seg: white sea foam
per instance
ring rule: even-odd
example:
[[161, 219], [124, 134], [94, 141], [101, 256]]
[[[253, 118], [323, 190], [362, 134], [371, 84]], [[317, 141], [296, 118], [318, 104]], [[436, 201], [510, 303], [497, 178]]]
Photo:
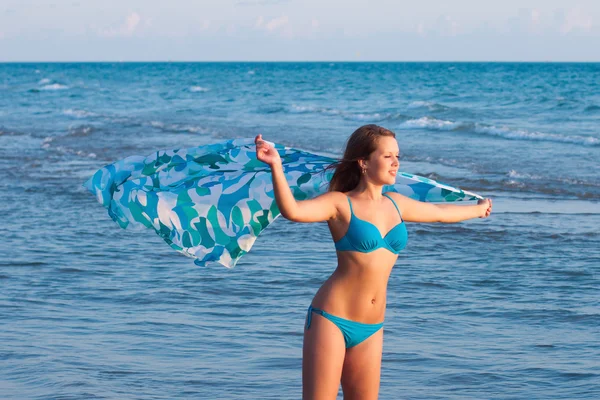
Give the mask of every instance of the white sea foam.
[[318, 110], [317, 108], [310, 106], [300, 106], [292, 103], [291, 110], [289, 111], [302, 113], [307, 112], [314, 112]]
[[412, 101], [408, 106], [408, 108], [412, 108], [427, 107], [428, 107], [434, 104], [433, 103], [425, 101]]
[[405, 121], [399, 125], [399, 129], [426, 129], [444, 131], [454, 131], [459, 130], [499, 137], [514, 140], [546, 141], [577, 144], [588, 146], [600, 146], [600, 139], [595, 137], [572, 135], [567, 136], [563, 135], [533, 131], [529, 131], [522, 129], [515, 129], [507, 127], [499, 127], [477, 123], [448, 121], [426, 116], [418, 119], [412, 119]]
[[341, 110], [310, 106], [303, 106], [292, 104], [290, 111], [297, 113], [317, 113], [329, 115], [338, 115], [343, 114]]
[[349, 114], [344, 116], [345, 120], [346, 119], [357, 121], [378, 121], [383, 120], [387, 118], [387, 116], [379, 113], [367, 114], [359, 113], [361, 114]]
[[402, 122], [399, 127], [403, 129], [417, 129], [421, 128], [439, 130], [454, 130], [460, 127], [461, 123], [443, 120], [438, 119], [426, 116], [418, 119], [412, 119]]
[[77, 137], [87, 136], [96, 129], [94, 126], [86, 125], [82, 125], [80, 126], [70, 127], [69, 130], [68, 134], [64, 136]]
[[186, 132], [195, 133], [206, 133], [210, 131], [206, 128], [198, 126], [186, 125], [172, 125], [169, 127], [173, 130]]
[[508, 178], [525, 179], [532, 179], [536, 180], [543, 179], [543, 177], [541, 176], [524, 173], [520, 173], [515, 170], [510, 170], [507, 174]]
[[41, 88], [41, 90], [62, 90], [69, 89], [69, 87], [68, 86], [56, 83], [52, 84], [46, 85]]
[[63, 114], [76, 117], [82, 117], [95, 116], [98, 114], [89, 111], [76, 109], [65, 109], [67, 110], [63, 110]]
[[171, 124], [167, 125], [162, 122], [158, 121], [150, 121], [150, 125], [156, 128], [169, 132], [177, 132], [200, 133], [210, 133], [210, 130], [207, 128], [199, 126], [178, 124]]
[[403, 120], [409, 118], [401, 114], [380, 113], [376, 112], [371, 113], [351, 112], [338, 109], [322, 107], [317, 107], [309, 105], [301, 105], [293, 104], [289, 107], [285, 108], [288, 112], [295, 113], [312, 113], [335, 116], [339, 116], [347, 120], [363, 122], [375, 122], [387, 120], [398, 119]]
[[190, 93], [191, 92], [205, 92], [209, 91], [209, 89], [201, 86], [193, 86], [189, 88]]
[[554, 175], [550, 176], [542, 176], [538, 175], [519, 172], [515, 170], [510, 170], [506, 175], [508, 178], [512, 178], [508, 182], [509, 185], [516, 186], [523, 186], [524, 184], [521, 180], [548, 181], [555, 183], [557, 182], [561, 185], [579, 185], [591, 187], [600, 187], [600, 186], [597, 182], [589, 181], [578, 179], [571, 177], [562, 177]]
[[596, 146], [600, 145], [600, 139], [592, 137], [573, 135], [568, 136], [556, 134], [533, 131], [534, 132], [521, 129], [511, 129], [507, 127], [486, 126], [480, 124], [476, 124], [474, 130], [475, 132], [501, 137], [508, 139], [519, 140], [549, 141], [554, 142], [569, 143], [590, 146]]
[[56, 151], [63, 154], [70, 154], [79, 156], [84, 157], [95, 158], [98, 156], [94, 153], [88, 153], [82, 150], [77, 150], [60, 145], [56, 146], [50, 144], [54, 141], [54, 137], [47, 137], [42, 140], [41, 148], [48, 150]]
[[49, 84], [51, 81], [50, 79], [46, 78], [42, 79], [38, 82], [38, 84], [43, 85]]

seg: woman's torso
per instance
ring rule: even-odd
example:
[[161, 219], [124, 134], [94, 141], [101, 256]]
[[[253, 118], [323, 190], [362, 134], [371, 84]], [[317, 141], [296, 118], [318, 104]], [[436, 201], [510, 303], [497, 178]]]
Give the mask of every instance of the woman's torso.
[[[380, 204], [375, 204], [371, 201], [351, 198], [348, 205], [339, 207], [338, 218], [327, 222], [334, 242], [339, 243], [341, 239], [345, 240], [350, 228], [367, 230], [372, 237], [367, 240], [374, 249], [363, 249], [359, 247], [359, 251], [337, 250], [338, 266], [334, 272], [318, 291], [311, 305], [343, 318], [365, 323], [378, 323], [384, 320], [386, 301], [386, 293], [389, 276], [398, 256], [395, 251], [403, 247], [396, 242], [396, 247], [390, 247], [390, 232], [400, 238], [407, 239], [400, 234], [405, 227], [400, 226], [403, 222], [395, 205], [391, 200], [383, 197]], [[355, 233], [354, 240], [359, 237], [361, 232]]]

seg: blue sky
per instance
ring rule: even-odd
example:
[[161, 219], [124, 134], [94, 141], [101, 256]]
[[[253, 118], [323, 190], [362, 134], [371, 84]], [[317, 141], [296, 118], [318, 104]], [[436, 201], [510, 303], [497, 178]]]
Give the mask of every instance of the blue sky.
[[101, 0], [0, 0], [0, 61], [154, 61], [169, 60], [192, 61], [371, 61], [600, 61], [600, 0], [505, 0], [501, 1], [469, 0], [440, 1], [436, 0], [405, 1], [401, 0], [213, 0]]

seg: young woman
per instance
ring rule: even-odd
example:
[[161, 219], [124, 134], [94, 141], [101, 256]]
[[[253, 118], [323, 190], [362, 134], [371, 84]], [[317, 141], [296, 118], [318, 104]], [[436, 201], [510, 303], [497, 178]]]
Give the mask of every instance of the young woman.
[[283, 217], [295, 222], [310, 222], [327, 221], [336, 248], [338, 263], [336, 269], [317, 292], [308, 310], [305, 324], [302, 371], [304, 399], [335, 399], [341, 382], [345, 399], [377, 399], [379, 389], [387, 283], [394, 263], [407, 242], [406, 222], [442, 222], [449, 223], [490, 216], [492, 208], [491, 199], [480, 200], [476, 206], [440, 205], [416, 201], [396, 193], [382, 193], [383, 186], [394, 184], [399, 165], [399, 148], [393, 132], [376, 125], [366, 125], [356, 130], [349, 138], [343, 158], [337, 166], [327, 193], [310, 200], [296, 201], [285, 179], [278, 152], [258, 135], [255, 140], [257, 158], [271, 166], [276, 203]]

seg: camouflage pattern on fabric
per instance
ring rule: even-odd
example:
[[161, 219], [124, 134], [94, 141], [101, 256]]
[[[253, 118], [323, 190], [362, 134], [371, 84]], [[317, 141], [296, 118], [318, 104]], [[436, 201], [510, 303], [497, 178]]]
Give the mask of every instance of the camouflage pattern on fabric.
[[[124, 229], [132, 223], [154, 229], [172, 248], [194, 258], [196, 264], [203, 265], [207, 262], [218, 262], [229, 268], [234, 266], [242, 255], [249, 251], [259, 234], [280, 215], [275, 200], [269, 166], [257, 160], [253, 139], [233, 139], [225, 142], [185, 149], [159, 151], [147, 157], [131, 156], [102, 168], [83, 184], [108, 211], [110, 217]], [[325, 169], [337, 160], [276, 144], [276, 148], [280, 154], [286, 178], [296, 199], [303, 200], [314, 197], [327, 191], [328, 184], [333, 174], [333, 169]], [[397, 192], [417, 200], [432, 202], [448, 202], [474, 200], [482, 197], [418, 176], [399, 171], [396, 184], [384, 187], [384, 192]]]

